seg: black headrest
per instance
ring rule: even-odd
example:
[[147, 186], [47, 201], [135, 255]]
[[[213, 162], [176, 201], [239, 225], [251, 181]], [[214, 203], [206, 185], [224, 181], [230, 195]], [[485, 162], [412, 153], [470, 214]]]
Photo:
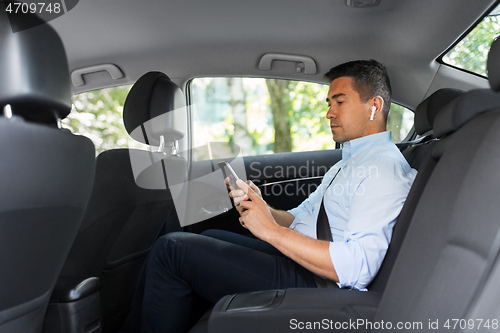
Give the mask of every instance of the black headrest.
[[[42, 24], [36, 27], [14, 33], [9, 25], [9, 20], [4, 17], [0, 17], [0, 115], [5, 105], [10, 104], [13, 114], [22, 116], [25, 120], [49, 124], [57, 124], [57, 118], [64, 118], [70, 113], [72, 105], [70, 79], [66, 54], [62, 43], [56, 31], [49, 24]], [[31, 20], [41, 20], [36, 17], [32, 17]]]
[[[123, 112], [124, 125], [131, 137], [140, 142], [150, 145], [158, 145], [160, 142], [160, 136], [163, 135], [166, 142], [171, 142], [181, 139], [184, 135], [183, 129], [176, 125], [181, 117], [186, 117], [185, 110], [185, 100], [184, 95], [178, 86], [170, 80], [168, 76], [160, 72], [148, 72], [136, 81], [129, 93], [125, 102]], [[145, 127], [141, 131], [135, 130], [141, 126]], [[144, 131], [148, 134], [144, 138]]]
[[450, 102], [459, 96], [465, 93], [463, 90], [447, 88], [443, 88], [436, 91], [418, 105], [415, 111], [415, 116], [414, 121], [415, 127], [417, 134], [421, 135], [434, 128], [433, 127], [436, 116], [441, 109]]
[[492, 42], [488, 56], [487, 63], [488, 77], [491, 88], [494, 91], [500, 91], [500, 42], [497, 38]]
[[470, 91], [454, 100], [445, 106], [437, 115], [434, 124], [434, 135], [438, 138], [456, 131], [475, 116], [481, 113], [498, 109], [500, 109], [500, 94], [487, 89], [478, 89]]

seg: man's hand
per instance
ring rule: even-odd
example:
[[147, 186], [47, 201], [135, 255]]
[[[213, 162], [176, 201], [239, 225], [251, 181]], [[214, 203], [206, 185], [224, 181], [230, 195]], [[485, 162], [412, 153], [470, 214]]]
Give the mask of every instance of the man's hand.
[[[229, 177], [228, 176], [225, 180], [226, 187], [231, 190], [229, 194], [233, 201], [236, 208], [240, 214], [240, 216], [244, 209], [241, 207], [240, 203], [243, 201], [248, 200], [248, 196], [244, 190], [240, 189], [235, 189], [230, 185], [229, 181]], [[259, 189], [252, 181], [248, 180], [247, 179], [246, 184], [239, 180], [243, 185], [246, 185], [262, 199], [262, 197], [261, 193]]]
[[261, 194], [257, 187], [252, 182], [248, 181], [246, 185], [242, 180], [238, 180], [237, 185], [242, 189], [238, 191], [244, 192], [243, 198], [240, 202], [238, 210], [241, 216], [239, 220], [243, 227], [249, 229], [258, 239], [266, 240], [270, 235], [274, 231], [279, 227], [272, 214], [271, 210], [267, 204], [262, 198]]
[[[243, 201], [248, 201], [249, 197], [245, 191], [241, 189], [235, 189], [231, 186], [229, 182], [229, 178], [226, 178], [225, 181], [226, 187], [231, 190], [229, 194], [231, 198], [232, 198], [236, 208], [240, 215], [246, 210], [239, 204]], [[268, 209], [271, 213], [275, 221], [281, 226], [288, 228], [294, 220], [294, 216], [290, 213], [286, 211], [278, 210], [272, 208], [266, 204]], [[260, 190], [252, 181], [248, 180], [246, 182], [246, 188], [250, 188], [263, 202], [263, 198]], [[245, 186], [245, 183], [242, 183], [240, 187]]]

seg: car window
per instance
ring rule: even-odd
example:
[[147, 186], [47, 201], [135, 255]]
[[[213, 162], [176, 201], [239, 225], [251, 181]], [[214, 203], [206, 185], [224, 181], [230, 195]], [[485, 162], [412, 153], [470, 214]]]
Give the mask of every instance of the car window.
[[406, 138], [413, 126], [414, 122], [414, 112], [407, 108], [395, 103], [391, 103], [391, 106], [387, 122], [387, 130], [391, 131], [392, 135], [392, 142], [397, 143], [401, 142]]
[[[324, 120], [327, 106], [325, 101], [329, 85], [307, 82], [276, 79], [246, 78], [197, 78], [192, 80], [189, 86], [193, 106], [196, 116], [193, 133], [195, 145], [201, 146], [208, 142], [225, 142], [238, 145], [244, 156], [286, 152], [296, 152], [329, 149], [335, 149], [328, 121]], [[393, 142], [399, 142], [405, 138], [413, 125], [413, 112], [399, 105], [392, 103], [388, 123], [388, 130], [392, 131]]]
[[131, 85], [102, 89], [83, 93], [73, 96], [73, 107], [71, 112], [68, 117], [62, 120], [63, 127], [70, 129], [73, 133], [77, 133], [85, 136], [91, 139], [95, 146], [97, 154], [105, 150], [116, 148], [140, 148], [146, 146], [129, 137], [123, 124], [123, 119], [122, 115], [124, 102], [131, 87]]
[[466, 36], [442, 57], [442, 61], [445, 63], [486, 77], [487, 75], [486, 63], [489, 49], [492, 42], [500, 33], [500, 6], [498, 6], [489, 15], [484, 17]]

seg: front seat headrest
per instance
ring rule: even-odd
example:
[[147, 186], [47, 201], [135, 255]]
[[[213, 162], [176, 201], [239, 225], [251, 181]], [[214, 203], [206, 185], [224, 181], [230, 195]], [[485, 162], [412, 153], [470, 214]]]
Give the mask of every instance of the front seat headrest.
[[[0, 115], [5, 105], [10, 104], [13, 114], [21, 116], [26, 120], [41, 123], [56, 125], [58, 118], [65, 118], [70, 112], [72, 108], [70, 78], [65, 50], [58, 34], [51, 26], [45, 23], [33, 28], [14, 33], [8, 25], [9, 21], [3, 17], [0, 21]], [[31, 17], [32, 20], [41, 20], [36, 17]]]
[[448, 88], [444, 88], [436, 91], [428, 97], [418, 105], [415, 111], [415, 116], [414, 120], [415, 128], [417, 134], [421, 135], [433, 129], [434, 121], [438, 113], [443, 107], [456, 98], [466, 92], [462, 90]]
[[487, 63], [488, 79], [492, 90], [497, 92], [500, 91], [500, 42], [497, 38], [492, 42], [488, 56]]
[[491, 89], [482, 89], [472, 90], [447, 104], [435, 119], [434, 132], [436, 136], [442, 136], [450, 134], [462, 127], [466, 123], [477, 115], [486, 112], [498, 109], [500, 108], [500, 95], [496, 92], [500, 91], [500, 42], [497, 38], [492, 42], [488, 56], [487, 64], [488, 72], [488, 77]]
[[[184, 135], [185, 117], [187, 117], [185, 109], [186, 105], [184, 95], [178, 86], [170, 80], [168, 76], [160, 72], [148, 72], [138, 79], [130, 91], [125, 102], [123, 112], [124, 125], [130, 136], [137, 141], [150, 145], [158, 145], [160, 142], [160, 137], [163, 136], [166, 142], [173, 142], [181, 139]], [[142, 125], [142, 131], [135, 130]]]
[[457, 98], [445, 106], [436, 117], [434, 127], [434, 133], [436, 137], [441, 137], [452, 133], [456, 131], [474, 117], [479, 114], [500, 108], [500, 97], [497, 93], [487, 89], [475, 89]]

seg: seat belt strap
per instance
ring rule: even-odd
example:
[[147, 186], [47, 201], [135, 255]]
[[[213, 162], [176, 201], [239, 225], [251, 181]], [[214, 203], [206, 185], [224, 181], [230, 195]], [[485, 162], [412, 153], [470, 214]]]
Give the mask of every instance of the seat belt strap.
[[333, 242], [330, 226], [324, 205], [324, 196], [327, 190], [333, 182], [339, 173], [341, 169], [340, 167], [339, 169], [324, 192], [323, 197], [321, 201], [321, 205], [317, 220], [316, 231], [318, 240], [326, 240], [330, 242]]
[[[317, 240], [325, 240], [331, 242], [333, 241], [330, 226], [324, 205], [324, 194], [323, 195], [320, 210], [318, 216], [316, 228], [317, 236]], [[313, 274], [313, 278], [318, 288], [338, 288], [338, 285], [333, 281], [326, 279], [315, 274]], [[341, 169], [340, 167], [339, 169], [329, 184], [324, 193], [326, 193], [326, 191], [330, 186], [339, 173]]]

